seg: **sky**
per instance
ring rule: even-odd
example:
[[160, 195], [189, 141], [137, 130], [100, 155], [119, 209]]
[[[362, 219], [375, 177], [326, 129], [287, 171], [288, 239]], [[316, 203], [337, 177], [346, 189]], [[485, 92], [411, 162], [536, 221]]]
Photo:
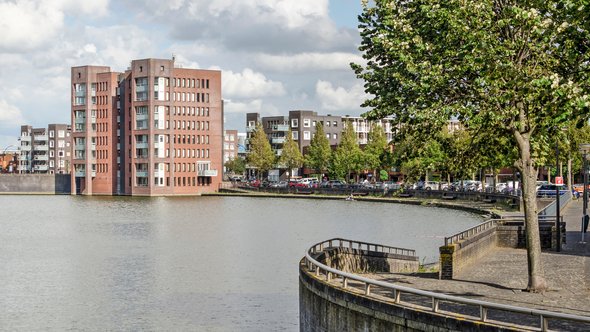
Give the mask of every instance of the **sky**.
[[312, 110], [322, 114], [359, 116], [364, 110], [359, 106], [365, 97], [361, 81], [357, 79], [349, 66], [350, 62], [363, 63], [358, 47], [360, 40], [357, 25], [357, 17], [361, 10], [360, 0], [71, 0], [0, 0], [0, 25], [2, 33], [0, 40], [0, 150], [17, 143], [21, 125], [27, 124], [37, 127], [45, 127], [50, 123], [70, 123], [70, 67], [86, 65], [107, 65], [114, 71], [125, 71], [132, 59], [176, 57], [176, 63], [186, 68], [215, 69], [222, 71], [222, 96], [225, 101], [225, 128], [244, 131], [246, 112], [259, 112], [262, 116], [287, 115], [289, 110], [299, 109]]

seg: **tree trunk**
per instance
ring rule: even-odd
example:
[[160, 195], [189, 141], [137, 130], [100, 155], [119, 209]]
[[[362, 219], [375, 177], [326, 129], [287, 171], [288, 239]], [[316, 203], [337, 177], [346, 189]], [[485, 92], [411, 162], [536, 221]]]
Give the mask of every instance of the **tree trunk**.
[[528, 135], [516, 132], [515, 135], [519, 150], [520, 156], [520, 160], [516, 163], [521, 173], [521, 185], [525, 216], [525, 233], [527, 249], [528, 270], [529, 278], [526, 290], [532, 292], [543, 292], [547, 289], [547, 285], [544, 275], [544, 271], [541, 260], [541, 249], [538, 218], [538, 214], [536, 196], [536, 182], [538, 174], [538, 170], [535, 166], [532, 160], [530, 150], [530, 141]]

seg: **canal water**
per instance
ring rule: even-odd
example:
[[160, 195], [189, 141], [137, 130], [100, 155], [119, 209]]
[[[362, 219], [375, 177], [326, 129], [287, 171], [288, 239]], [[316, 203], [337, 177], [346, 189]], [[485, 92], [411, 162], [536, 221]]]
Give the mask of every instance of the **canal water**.
[[479, 217], [464, 212], [430, 207], [338, 200], [285, 199], [222, 197], [182, 197], [166, 198], [51, 196], [0, 196], [0, 331], [128, 330], [142, 331], [298, 331], [298, 263], [310, 245], [334, 237], [339, 237], [415, 249], [423, 262], [437, 261], [437, 250], [445, 236], [465, 229], [481, 221]]

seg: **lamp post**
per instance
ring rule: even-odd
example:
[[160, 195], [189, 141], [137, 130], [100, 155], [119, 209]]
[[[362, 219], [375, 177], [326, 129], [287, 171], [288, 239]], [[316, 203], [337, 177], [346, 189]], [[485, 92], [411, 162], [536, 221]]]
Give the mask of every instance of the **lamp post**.
[[585, 224], [588, 218], [587, 212], [588, 200], [588, 190], [587, 188], [588, 184], [587, 161], [587, 157], [590, 150], [590, 144], [587, 143], [579, 145], [579, 149], [583, 156], [583, 183], [584, 187], [583, 194], [583, 213], [581, 227], [581, 237], [583, 243], [584, 241]]
[[[555, 181], [556, 183], [556, 187], [555, 185], [556, 191], [556, 232], [557, 236], [556, 247], [556, 251], [559, 252], [561, 251], [561, 231], [560, 208], [560, 186], [557, 185], [557, 181]], [[559, 160], [559, 140], [556, 140], [556, 148], [555, 146], [556, 152], [555, 150], [556, 156], [556, 170], [558, 169], [560, 161]], [[557, 171], [556, 173], [556, 180], [557, 178]]]

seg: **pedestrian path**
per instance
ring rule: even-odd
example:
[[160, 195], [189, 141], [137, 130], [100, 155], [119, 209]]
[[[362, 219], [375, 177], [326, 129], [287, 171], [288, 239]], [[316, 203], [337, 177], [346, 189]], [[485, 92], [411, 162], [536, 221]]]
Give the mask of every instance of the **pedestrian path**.
[[[590, 316], [590, 239], [582, 244], [581, 237], [582, 200], [573, 201], [562, 212], [566, 226], [566, 241], [561, 252], [546, 251], [542, 253], [542, 261], [549, 288], [544, 294], [524, 292], [528, 282], [526, 249], [497, 248], [470, 266], [465, 268], [455, 280], [438, 280], [438, 273], [426, 274], [371, 274], [366, 276], [376, 279], [401, 284], [409, 287], [492, 302], [586, 316]], [[579, 330], [579, 326], [569, 328], [566, 324], [557, 326], [559, 330]]]

